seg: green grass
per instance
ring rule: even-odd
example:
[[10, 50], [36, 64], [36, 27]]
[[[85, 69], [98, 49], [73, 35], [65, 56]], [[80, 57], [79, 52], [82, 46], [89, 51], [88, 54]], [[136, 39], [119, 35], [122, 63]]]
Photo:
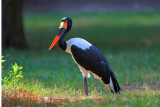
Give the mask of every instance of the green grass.
[[24, 17], [24, 25], [26, 30], [26, 36], [28, 43], [30, 47], [38, 47], [45, 48], [49, 46], [56, 34], [57, 34], [60, 23], [60, 19], [65, 16], [68, 16], [72, 18], [73, 22], [72, 30], [71, 30], [66, 38], [67, 39], [75, 37], [80, 37], [85, 39], [95, 44], [100, 45], [148, 45], [153, 44], [160, 45], [160, 37], [159, 39], [160, 31], [159, 32], [160, 24], [160, 15], [159, 11], [144, 12], [142, 11], [137, 11], [129, 12], [131, 11], [127, 12], [104, 12], [100, 13], [96, 12], [84, 13], [72, 13], [68, 14], [64, 13], [57, 13], [35, 14], [25, 14]]
[[[159, 11], [153, 11], [149, 12], [111, 12], [97, 13], [93, 12], [89, 13], [75, 13], [66, 14], [60, 13], [48, 14], [50, 13], [42, 14], [25, 14], [24, 19], [25, 33], [30, 49], [24, 50], [4, 49], [2, 53], [3, 56], [9, 55], [3, 59], [7, 60], [3, 64], [5, 67], [1, 77], [3, 77], [8, 74], [7, 71], [11, 69], [11, 63], [17, 62], [19, 66], [24, 66], [23, 71], [24, 78], [20, 81], [16, 90], [11, 87], [6, 88], [2, 87], [3, 101], [8, 101], [10, 105], [21, 105], [32, 104], [32, 106], [43, 106], [44, 102], [38, 103], [36, 99], [46, 97], [65, 98], [64, 102], [52, 102], [45, 103], [49, 106], [53, 106], [53, 104], [64, 106], [63, 104], [70, 106], [141, 106], [159, 106], [160, 102], [160, 72], [159, 74], [160, 68], [160, 47], [159, 49], [160, 41], [160, 16]], [[91, 76], [88, 80], [89, 95], [85, 100], [83, 94], [83, 80], [82, 75], [77, 66], [73, 61], [70, 55], [57, 48], [50, 51], [48, 49], [52, 41], [58, 30], [60, 19], [64, 16], [70, 16], [73, 20], [73, 27], [66, 40], [73, 37], [82, 37], [89, 41], [99, 48], [106, 57], [119, 82], [122, 89], [122, 93], [118, 95], [112, 94], [103, 83]], [[7, 100], [7, 95], [12, 92], [20, 93], [15, 91], [18, 90], [23, 93], [28, 92], [30, 96], [35, 96], [29, 93], [34, 93], [36, 97], [34, 97], [30, 103], [24, 95], [23, 100], [19, 99], [15, 101], [11, 99]]]

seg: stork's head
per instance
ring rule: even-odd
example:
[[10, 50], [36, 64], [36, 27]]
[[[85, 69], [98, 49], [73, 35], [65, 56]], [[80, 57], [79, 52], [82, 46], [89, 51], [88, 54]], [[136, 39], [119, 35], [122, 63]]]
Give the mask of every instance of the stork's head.
[[72, 26], [72, 22], [71, 18], [67, 17], [65, 17], [61, 19], [61, 23], [59, 28], [62, 29], [63, 28], [67, 30], [70, 30]]
[[54, 47], [59, 40], [59, 39], [63, 37], [64, 35], [65, 34], [70, 30], [72, 26], [72, 22], [71, 18], [67, 17], [65, 17], [61, 19], [61, 21], [58, 33], [57, 34], [51, 45], [49, 49], [50, 50]]

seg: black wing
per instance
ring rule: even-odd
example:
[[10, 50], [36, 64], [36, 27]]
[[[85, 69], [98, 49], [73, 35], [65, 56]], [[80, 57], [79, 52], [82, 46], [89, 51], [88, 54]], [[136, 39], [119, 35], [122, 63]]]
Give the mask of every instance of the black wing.
[[87, 70], [89, 70], [100, 77], [102, 77], [102, 81], [106, 84], [110, 83], [109, 82], [110, 72], [112, 72], [110, 67], [106, 59], [102, 53], [94, 46], [92, 45], [89, 49], [83, 50], [80, 48], [74, 45], [72, 45], [71, 48], [72, 54], [77, 63], [81, 66]]

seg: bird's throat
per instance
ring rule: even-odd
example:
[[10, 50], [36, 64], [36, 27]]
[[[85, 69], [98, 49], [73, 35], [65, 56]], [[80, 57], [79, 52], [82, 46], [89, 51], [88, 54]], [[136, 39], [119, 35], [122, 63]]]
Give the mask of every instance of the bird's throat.
[[64, 38], [68, 32], [66, 29], [61, 36], [61, 37], [58, 43], [60, 48], [61, 48], [65, 51], [67, 47], [66, 41], [64, 41]]

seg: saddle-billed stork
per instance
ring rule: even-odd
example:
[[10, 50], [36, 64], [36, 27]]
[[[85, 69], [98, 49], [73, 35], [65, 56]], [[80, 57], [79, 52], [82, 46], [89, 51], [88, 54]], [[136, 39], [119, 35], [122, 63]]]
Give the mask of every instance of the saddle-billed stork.
[[64, 41], [64, 38], [66, 35], [70, 30], [72, 26], [72, 22], [71, 18], [67, 17], [65, 17], [61, 19], [61, 22], [58, 33], [52, 43], [49, 49], [50, 50], [55, 46], [58, 41], [58, 43], [60, 48], [62, 48], [65, 52], [70, 53], [73, 59], [78, 66], [80, 70], [82, 73], [84, 80], [84, 95], [87, 96], [88, 96], [87, 82], [87, 77], [91, 77], [89, 73], [91, 73], [95, 76], [94, 77], [98, 79], [102, 82], [108, 87], [110, 88], [112, 93], [120, 93], [120, 87], [117, 80], [108, 63], [104, 55], [94, 46], [92, 44], [81, 38], [73, 38], [67, 41]]

